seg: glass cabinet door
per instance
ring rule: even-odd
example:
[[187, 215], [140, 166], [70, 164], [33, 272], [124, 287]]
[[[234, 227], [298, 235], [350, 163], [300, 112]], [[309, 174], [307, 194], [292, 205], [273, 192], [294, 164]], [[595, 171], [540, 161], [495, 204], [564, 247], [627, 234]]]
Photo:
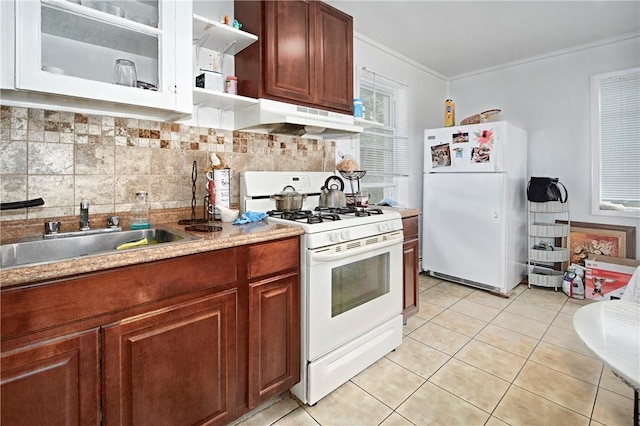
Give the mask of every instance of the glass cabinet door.
[[[172, 0], [125, 0], [121, 1], [75, 0], [16, 1], [16, 88], [169, 110], [191, 112], [190, 99], [186, 102], [188, 109], [177, 100], [176, 88], [186, 84], [185, 93], [190, 90], [190, 75], [176, 72], [176, 63], [183, 60], [190, 64], [190, 26], [183, 30], [188, 32], [187, 37], [177, 37], [177, 26], [176, 3]], [[123, 60], [135, 69], [135, 83], [125, 84], [116, 84], [116, 64], [117, 60]], [[191, 24], [191, 14], [189, 10], [185, 24]], [[184, 47], [178, 47], [176, 43], [185, 43]]]

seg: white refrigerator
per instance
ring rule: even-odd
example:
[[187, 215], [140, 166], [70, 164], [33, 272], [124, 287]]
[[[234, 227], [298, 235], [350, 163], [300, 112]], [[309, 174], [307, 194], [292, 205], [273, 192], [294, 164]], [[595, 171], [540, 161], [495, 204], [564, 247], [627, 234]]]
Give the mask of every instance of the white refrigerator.
[[527, 218], [526, 186], [527, 182], [527, 133], [505, 121], [425, 130], [422, 256], [422, 269], [435, 277], [506, 294], [520, 283], [526, 272]]

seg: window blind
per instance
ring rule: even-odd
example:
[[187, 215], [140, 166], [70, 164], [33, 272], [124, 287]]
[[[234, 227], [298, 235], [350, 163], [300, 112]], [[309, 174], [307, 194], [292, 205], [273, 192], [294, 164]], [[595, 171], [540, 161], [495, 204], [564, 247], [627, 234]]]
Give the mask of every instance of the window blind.
[[408, 157], [408, 89], [406, 85], [367, 69], [363, 68], [360, 74], [360, 96], [363, 101], [363, 114], [365, 119], [379, 123], [374, 126], [366, 129], [360, 136], [360, 165], [362, 169], [367, 171], [367, 176], [408, 176], [409, 172]]
[[640, 71], [600, 78], [599, 114], [600, 120], [600, 187], [601, 201], [624, 205], [630, 207], [640, 207]]

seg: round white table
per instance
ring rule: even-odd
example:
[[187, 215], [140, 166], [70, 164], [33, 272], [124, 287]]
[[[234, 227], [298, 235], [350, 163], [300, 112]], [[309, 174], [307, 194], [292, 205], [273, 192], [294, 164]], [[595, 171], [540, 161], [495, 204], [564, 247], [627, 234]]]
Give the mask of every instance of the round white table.
[[589, 349], [609, 367], [617, 377], [634, 389], [634, 424], [639, 426], [638, 411], [638, 392], [640, 388], [640, 303], [618, 300], [610, 300], [592, 303], [584, 306], [577, 310], [573, 317], [573, 325], [579, 337]]

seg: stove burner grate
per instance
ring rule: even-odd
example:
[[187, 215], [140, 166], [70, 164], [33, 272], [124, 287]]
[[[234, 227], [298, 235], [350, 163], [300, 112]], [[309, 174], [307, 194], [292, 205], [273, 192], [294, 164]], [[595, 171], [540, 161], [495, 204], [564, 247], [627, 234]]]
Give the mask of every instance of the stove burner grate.
[[362, 208], [360, 209], [356, 209], [355, 215], [358, 217], [361, 217], [375, 215], [383, 214], [383, 210], [375, 208], [368, 209]]
[[356, 212], [356, 208], [354, 207], [317, 207], [316, 206], [315, 211], [322, 212], [328, 212], [334, 214], [351, 214]]
[[340, 220], [340, 218], [337, 214], [327, 213], [320, 213], [314, 214], [314, 212], [309, 210], [302, 210], [294, 212], [285, 212], [276, 210], [272, 210], [267, 212], [268, 216], [287, 220], [303, 222], [310, 223], [308, 224], [321, 223], [327, 221], [333, 221]]
[[378, 208], [358, 208], [353, 206], [351, 207], [316, 207], [314, 211], [323, 212], [328, 212], [336, 214], [348, 215], [352, 214], [358, 217], [365, 217], [367, 216], [383, 214], [382, 210]]
[[268, 216], [289, 220], [293, 220], [293, 221], [301, 219], [305, 219], [314, 213], [309, 210], [301, 210], [289, 212], [282, 211], [276, 210], [271, 210], [267, 212]]
[[313, 223], [321, 223], [325, 221], [335, 221], [340, 220], [340, 217], [336, 214], [329, 213], [327, 214], [317, 214], [309, 216], [308, 221], [308, 223], [312, 224]]

